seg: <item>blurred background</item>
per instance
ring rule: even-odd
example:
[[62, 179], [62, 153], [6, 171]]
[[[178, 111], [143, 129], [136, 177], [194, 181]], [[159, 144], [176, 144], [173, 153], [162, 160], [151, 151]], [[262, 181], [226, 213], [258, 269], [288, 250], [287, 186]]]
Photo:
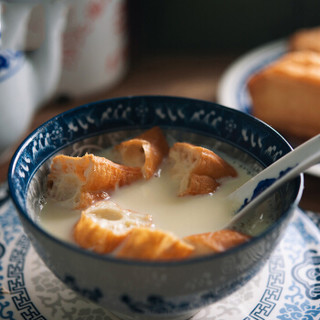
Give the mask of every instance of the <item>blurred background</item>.
[[137, 0], [128, 2], [129, 26], [132, 49], [131, 53], [134, 60], [142, 54], [154, 54], [164, 53], [168, 54], [183, 53], [218, 53], [235, 52], [240, 53], [270, 41], [281, 38], [286, 37], [296, 30], [302, 28], [320, 25], [320, 2], [315, 0], [274, 0], [266, 1], [244, 0], [240, 1], [228, 0], [201, 0], [197, 1], [187, 0], [183, 1], [179, 0]]

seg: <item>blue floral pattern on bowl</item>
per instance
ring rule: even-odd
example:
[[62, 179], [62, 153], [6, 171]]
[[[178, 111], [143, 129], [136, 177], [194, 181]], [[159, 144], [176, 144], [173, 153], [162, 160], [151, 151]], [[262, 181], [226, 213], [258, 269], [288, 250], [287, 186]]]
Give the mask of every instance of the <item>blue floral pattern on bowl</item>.
[[[19, 198], [23, 196], [20, 192], [27, 190], [26, 186], [21, 184], [33, 175], [38, 165], [36, 159], [41, 158], [45, 159], [54, 154], [67, 144], [71, 144], [85, 137], [94, 135], [98, 127], [101, 133], [116, 130], [135, 128], [146, 128], [157, 125], [167, 127], [184, 128], [196, 132], [205, 132], [214, 137], [218, 137], [222, 140], [227, 141], [245, 150], [250, 150], [251, 155], [257, 159], [262, 159], [265, 166], [280, 158], [283, 154], [291, 149], [289, 145], [279, 145], [273, 141], [278, 133], [267, 130], [261, 133], [259, 121], [249, 117], [240, 112], [216, 105], [216, 109], [212, 110], [211, 104], [201, 101], [191, 100], [186, 103], [184, 99], [159, 97], [160, 103], [151, 103], [154, 97], [139, 97], [121, 100], [113, 99], [92, 104], [88, 107], [77, 108], [64, 113], [57, 122], [55, 117], [28, 138], [33, 140], [28, 146], [24, 157], [20, 159], [15, 169], [18, 176], [15, 182], [19, 187], [15, 191], [15, 195]], [[262, 145], [269, 145], [268, 149], [263, 152]], [[139, 116], [140, 109], [144, 109], [143, 116]], [[24, 176], [25, 180], [19, 179]]]
[[[38, 208], [37, 201], [45, 189], [45, 178], [51, 157], [58, 152], [66, 152], [70, 154], [82, 154], [93, 146], [103, 147], [123, 136], [155, 126], [161, 126], [165, 132], [174, 132], [175, 137], [190, 139], [195, 136], [201, 137], [203, 143], [208, 139], [216, 140], [218, 145], [236, 146], [238, 150], [258, 161], [263, 166], [267, 166], [292, 149], [273, 129], [247, 114], [209, 102], [182, 98], [150, 96], [113, 99], [97, 102], [70, 110], [50, 120], [36, 130], [25, 140], [17, 151], [9, 169], [9, 184], [11, 196], [19, 212], [22, 223], [37, 252], [49, 268], [62, 280], [69, 279], [68, 284], [82, 294], [88, 292], [98, 293], [94, 297], [101, 306], [110, 306], [114, 313], [120, 313], [125, 318], [137, 317], [142, 320], [169, 316], [176, 319], [188, 318], [198, 310], [222, 298], [246, 284], [261, 268], [278, 242], [280, 235], [287, 226], [294, 207], [299, 199], [299, 192], [302, 181], [299, 177], [280, 190], [284, 207], [279, 206], [276, 212], [283, 212], [280, 219], [268, 232], [244, 245], [217, 256], [175, 263], [151, 263], [131, 261], [123, 262], [108, 256], [101, 257], [56, 239], [42, 230], [34, 221]], [[95, 266], [94, 273], [87, 273], [91, 265]], [[159, 279], [156, 286], [151, 286], [155, 278]], [[120, 276], [122, 281], [114, 281]]]

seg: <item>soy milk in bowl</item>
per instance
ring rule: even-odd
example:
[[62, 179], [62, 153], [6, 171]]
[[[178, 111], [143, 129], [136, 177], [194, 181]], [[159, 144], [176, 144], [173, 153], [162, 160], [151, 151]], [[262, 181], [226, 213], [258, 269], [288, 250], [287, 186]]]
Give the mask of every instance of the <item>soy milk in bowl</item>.
[[[142, 180], [120, 188], [111, 194], [112, 200], [124, 208], [147, 214], [151, 214], [153, 218], [154, 227], [164, 230], [170, 231], [180, 237], [184, 237], [192, 234], [216, 231], [223, 228], [231, 219], [233, 213], [229, 205], [225, 200], [228, 194], [244, 183], [254, 174], [255, 168], [246, 167], [245, 164], [227, 155], [220, 152], [220, 156], [234, 167], [238, 173], [237, 177], [231, 178], [229, 177], [221, 179], [221, 186], [212, 194], [183, 197], [177, 197], [177, 183], [171, 178], [169, 163], [164, 163], [155, 177], [147, 181]], [[73, 210], [62, 206], [57, 202], [51, 199], [47, 199], [43, 209], [39, 216], [39, 223], [49, 232], [63, 240], [74, 242], [72, 235], [73, 228], [80, 216], [80, 210]], [[104, 156], [109, 159], [113, 157], [109, 149], [97, 153], [97, 155]]]
[[[165, 133], [161, 128], [155, 127], [99, 152], [97, 155], [87, 153], [81, 157], [72, 157], [61, 154], [53, 158], [48, 177], [48, 190], [47, 201], [39, 216], [40, 222], [46, 230], [63, 240], [73, 242], [83, 248], [102, 254], [111, 254], [117, 257], [153, 261], [172, 261], [222, 252], [249, 241], [250, 237], [257, 232], [256, 228], [247, 228], [240, 233], [235, 230], [223, 230], [233, 216], [232, 203], [226, 199], [230, 193], [250, 178], [250, 170], [244, 163], [220, 150], [220, 155], [207, 148], [187, 142], [175, 142], [177, 133], [173, 131]], [[206, 143], [214, 148], [214, 140], [207, 139]], [[204, 137], [192, 135], [199, 143]], [[170, 147], [167, 140], [171, 140]]]

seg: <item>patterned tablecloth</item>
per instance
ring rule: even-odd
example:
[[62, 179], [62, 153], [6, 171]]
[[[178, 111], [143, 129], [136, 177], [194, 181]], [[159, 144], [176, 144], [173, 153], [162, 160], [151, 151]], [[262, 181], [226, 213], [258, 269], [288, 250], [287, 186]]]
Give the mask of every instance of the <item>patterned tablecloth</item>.
[[[235, 320], [239, 319], [250, 320], [277, 319], [281, 320], [304, 319], [312, 320], [320, 318], [320, 219], [310, 212], [306, 213], [297, 209], [284, 237], [262, 271], [257, 275], [245, 286], [230, 296], [219, 302], [205, 308], [192, 318], [192, 320]], [[31, 319], [35, 320], [46, 319], [112, 320], [116, 318], [106, 310], [85, 300], [69, 289], [51, 273], [39, 258], [23, 231], [14, 207], [6, 193], [6, 189], [2, 186], [0, 193], [0, 319]]]

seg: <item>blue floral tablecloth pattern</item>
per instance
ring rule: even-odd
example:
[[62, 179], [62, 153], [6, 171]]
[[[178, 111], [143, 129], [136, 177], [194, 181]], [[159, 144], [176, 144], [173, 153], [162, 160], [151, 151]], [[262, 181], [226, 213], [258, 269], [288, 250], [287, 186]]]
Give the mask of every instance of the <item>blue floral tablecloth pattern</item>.
[[[205, 308], [191, 319], [196, 320], [238, 320], [260, 320], [267, 319], [290, 320], [294, 319], [305, 320], [311, 320], [320, 319], [320, 217], [312, 213], [305, 213], [298, 209], [295, 214], [281, 242], [272, 255], [264, 269], [242, 288], [229, 297]], [[23, 230], [14, 207], [7, 195], [5, 186], [1, 186], [0, 192], [0, 318], [13, 320], [50, 319], [111, 320], [116, 318], [109, 312], [80, 297], [68, 288], [51, 273], [36, 254]]]

